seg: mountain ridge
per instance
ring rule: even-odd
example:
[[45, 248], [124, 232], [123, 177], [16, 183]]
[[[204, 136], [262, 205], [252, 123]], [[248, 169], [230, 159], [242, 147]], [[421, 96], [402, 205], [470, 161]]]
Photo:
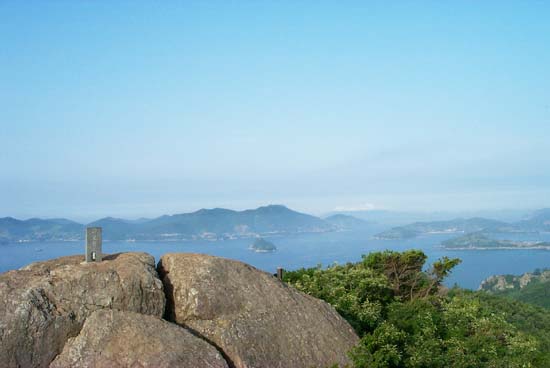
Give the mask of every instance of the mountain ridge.
[[164, 215], [151, 219], [128, 220], [114, 217], [105, 217], [84, 225], [65, 219], [36, 219], [20, 220], [9, 217], [0, 219], [0, 241], [39, 241], [82, 240], [85, 226], [98, 226], [103, 228], [103, 236], [105, 240], [191, 240], [206, 239], [211, 240], [250, 237], [261, 235], [320, 232], [335, 231], [336, 226], [320, 218], [292, 210], [282, 205], [269, 205], [256, 208], [239, 211], [224, 208], [202, 209], [193, 212], [168, 215]]

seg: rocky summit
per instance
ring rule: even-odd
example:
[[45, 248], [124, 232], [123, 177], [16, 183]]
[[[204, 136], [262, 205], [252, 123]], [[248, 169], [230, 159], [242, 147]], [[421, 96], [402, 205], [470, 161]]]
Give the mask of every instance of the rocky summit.
[[86, 319], [95, 311], [101, 309], [117, 309], [158, 316], [162, 316], [165, 305], [165, 298], [162, 285], [157, 276], [153, 257], [144, 253], [127, 253], [107, 256], [103, 262], [95, 263], [83, 263], [84, 256], [73, 256], [32, 264], [19, 270], [7, 272], [0, 276], [0, 362], [7, 367], [46, 367], [62, 350], [68, 338], [77, 335]]
[[242, 262], [198, 254], [169, 254], [161, 257], [158, 269], [166, 290], [167, 300], [167, 318], [194, 331], [223, 350], [231, 365], [238, 368], [259, 367], [327, 367], [334, 364], [345, 365], [349, 362], [346, 354], [359, 340], [352, 328], [329, 304], [297, 291], [270, 275]]
[[34, 264], [0, 275], [0, 367], [11, 367], [259, 367], [324, 367], [336, 364], [343, 366], [348, 363], [347, 352], [358, 342], [358, 338], [350, 326], [330, 305], [289, 287], [271, 275], [240, 262], [198, 254], [169, 254], [162, 257], [156, 271], [154, 257], [144, 253], [124, 253], [106, 256], [102, 262], [84, 263], [84, 256], [71, 256]]

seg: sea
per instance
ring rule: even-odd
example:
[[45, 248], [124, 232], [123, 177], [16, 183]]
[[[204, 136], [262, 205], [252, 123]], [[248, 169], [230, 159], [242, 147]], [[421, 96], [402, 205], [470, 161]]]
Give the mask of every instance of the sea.
[[[409, 249], [419, 249], [425, 252], [430, 263], [444, 256], [461, 259], [462, 263], [457, 266], [445, 282], [447, 286], [457, 285], [461, 287], [475, 290], [485, 278], [497, 274], [520, 274], [540, 268], [550, 268], [550, 250], [513, 249], [509, 250], [446, 250], [441, 247], [441, 241], [457, 236], [457, 234], [432, 234], [412, 239], [400, 240], [381, 240], [373, 237], [380, 229], [299, 234], [264, 237], [276, 245], [277, 251], [269, 253], [257, 253], [249, 249], [253, 239], [182, 241], [153, 241], [147, 242], [103, 241], [103, 253], [133, 252], [137, 251], [146, 252], [154, 256], [157, 262], [162, 254], [178, 252], [203, 253], [243, 261], [267, 272], [275, 273], [278, 266], [288, 270], [320, 265], [324, 267], [337, 263], [355, 262], [361, 260], [361, 256], [373, 251], [390, 250], [403, 251]], [[30, 263], [68, 255], [84, 254], [84, 241], [67, 242], [29, 242], [0, 244], [0, 273], [22, 267]], [[535, 239], [531, 236], [514, 235], [514, 240], [550, 241], [550, 233], [536, 235]]]

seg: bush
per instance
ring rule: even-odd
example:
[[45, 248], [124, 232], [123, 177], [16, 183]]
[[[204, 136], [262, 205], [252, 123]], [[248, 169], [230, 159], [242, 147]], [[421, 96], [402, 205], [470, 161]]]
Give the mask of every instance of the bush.
[[[454, 288], [448, 292], [442, 285], [444, 279], [460, 261], [456, 259], [443, 258], [423, 272], [427, 256], [422, 251], [413, 250], [400, 253], [391, 251], [371, 253], [357, 263], [302, 269], [285, 273], [284, 280], [298, 289], [330, 303], [354, 328], [361, 338], [360, 343], [349, 353], [355, 367], [455, 367], [459, 368], [490, 367], [548, 367], [550, 340], [550, 313], [518, 302], [506, 301], [479, 293], [469, 292]], [[540, 326], [536, 325], [533, 314], [537, 316]]]

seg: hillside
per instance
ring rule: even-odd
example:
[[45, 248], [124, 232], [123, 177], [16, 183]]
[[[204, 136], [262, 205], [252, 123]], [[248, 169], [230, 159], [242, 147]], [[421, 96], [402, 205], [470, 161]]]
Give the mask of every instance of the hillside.
[[330, 303], [355, 329], [361, 338], [360, 342], [350, 353], [355, 368], [390, 367], [487, 367], [550, 367], [550, 311], [545, 309], [481, 292], [472, 292], [455, 288], [448, 290], [440, 285], [445, 278], [460, 261], [444, 257], [426, 268], [427, 257], [422, 251], [409, 250], [401, 253], [390, 251], [369, 253], [359, 262], [285, 272], [284, 280], [300, 290]]
[[[103, 228], [103, 239], [108, 240], [177, 240], [220, 239], [250, 237], [271, 234], [288, 234], [332, 231], [338, 228], [329, 222], [316, 217], [291, 210], [281, 205], [270, 205], [251, 210], [237, 211], [219, 208], [211, 209], [202, 209], [196, 212], [172, 215], [167, 215], [152, 219], [142, 219], [135, 221], [108, 217], [92, 222], [86, 226], [98, 226]], [[7, 241], [39, 241], [62, 240], [77, 240], [83, 238], [84, 225], [67, 220], [46, 220], [34, 219], [23, 221], [10, 218], [0, 219], [0, 240]]]
[[40, 219], [34, 218], [26, 220], [20, 220], [9, 217], [0, 219], [0, 243], [12, 241], [45, 241], [68, 240], [76, 240], [81, 239], [84, 229], [84, 225], [65, 219]]
[[493, 294], [507, 297], [527, 303], [541, 306], [546, 308], [550, 308], [550, 269], [536, 270], [531, 273], [526, 273], [518, 276], [512, 275], [500, 275], [492, 276], [483, 281], [480, 286], [480, 290]]

